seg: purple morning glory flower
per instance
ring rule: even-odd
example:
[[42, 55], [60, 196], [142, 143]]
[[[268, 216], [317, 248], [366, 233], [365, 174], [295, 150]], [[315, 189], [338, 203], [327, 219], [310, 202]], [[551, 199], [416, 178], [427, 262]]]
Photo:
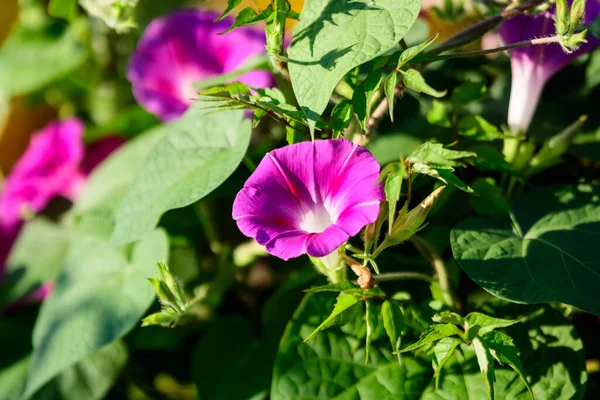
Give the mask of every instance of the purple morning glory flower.
[[[190, 9], [174, 12], [164, 17], [156, 19], [147, 27], [130, 59], [127, 76], [133, 87], [133, 93], [139, 104], [165, 121], [176, 118], [183, 114], [197, 94], [193, 84], [204, 79], [238, 70], [248, 59], [265, 52], [265, 39], [264, 32], [250, 27], [239, 28], [224, 35], [218, 35], [234, 23], [230, 18], [215, 22], [218, 16], [215, 12]], [[250, 86], [259, 87], [267, 87], [273, 84], [272, 75], [266, 71], [253, 71], [235, 79]]]
[[34, 212], [43, 210], [50, 200], [56, 196], [63, 196], [67, 198], [73, 198], [78, 191], [82, 180], [82, 175], [79, 170], [79, 166], [83, 159], [84, 153], [82, 138], [84, 128], [82, 123], [77, 119], [70, 119], [59, 122], [52, 122], [33, 136], [26, 151], [16, 164], [4, 183], [0, 196], [0, 226], [10, 231], [21, 223], [23, 213], [26, 207]]
[[235, 199], [233, 207], [233, 217], [242, 233], [257, 240], [271, 254], [285, 260], [305, 254], [315, 257], [323, 257], [333, 252], [351, 237], [357, 234], [366, 225], [375, 221], [379, 213], [379, 204], [384, 198], [382, 187], [378, 182], [380, 166], [368, 150], [345, 139], [334, 139], [299, 143], [274, 150], [266, 155]]
[[114, 137], [103, 138], [91, 144], [84, 149], [83, 137], [84, 125], [79, 119], [74, 118], [58, 122], [52, 122], [40, 131], [34, 134], [27, 149], [0, 187], [0, 280], [6, 259], [19, 233], [23, 220], [24, 211], [38, 212], [43, 210], [54, 197], [61, 196], [73, 200], [79, 193], [89, 172], [102, 160], [123, 143], [122, 139]]
[[[526, 131], [532, 119], [542, 91], [547, 81], [558, 71], [583, 54], [591, 51], [600, 45], [600, 39], [594, 37], [588, 33], [587, 38], [588, 43], [583, 44], [579, 49], [569, 54], [564, 52], [558, 43], [517, 48], [510, 51], [512, 75], [512, 82], [508, 121], [510, 127], [515, 131]], [[555, 6], [537, 15], [529, 15], [523, 14], [502, 23], [499, 32], [503, 40], [507, 44], [548, 36], [555, 35], [554, 18]], [[593, 22], [600, 14], [600, 0], [587, 0], [586, 9], [583, 22], [587, 24]]]

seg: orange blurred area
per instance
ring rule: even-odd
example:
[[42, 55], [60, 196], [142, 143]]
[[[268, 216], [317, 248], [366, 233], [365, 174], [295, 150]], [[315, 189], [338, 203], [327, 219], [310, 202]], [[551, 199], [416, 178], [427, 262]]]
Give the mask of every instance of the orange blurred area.
[[[235, 15], [242, 9], [246, 7], [251, 7], [257, 10], [261, 10], [266, 8], [271, 2], [270, 0], [244, 0], [240, 6], [235, 10], [233, 11], [233, 15]], [[224, 10], [227, 4], [227, 0], [211, 0], [207, 1], [202, 1], [200, 4], [205, 7], [220, 11]], [[304, 3], [304, 0], [288, 0], [293, 10], [297, 12], [300, 12]], [[296, 21], [289, 20], [286, 26], [286, 31], [290, 31], [296, 26]]]
[[[56, 113], [51, 107], [45, 106], [30, 107], [22, 97], [13, 99], [0, 99], [0, 177], [7, 175], [12, 167], [27, 147], [32, 133], [44, 127], [48, 122], [56, 117]], [[0, 5], [0, 44], [4, 41], [17, 20], [18, 14], [18, 0], [1, 0]]]

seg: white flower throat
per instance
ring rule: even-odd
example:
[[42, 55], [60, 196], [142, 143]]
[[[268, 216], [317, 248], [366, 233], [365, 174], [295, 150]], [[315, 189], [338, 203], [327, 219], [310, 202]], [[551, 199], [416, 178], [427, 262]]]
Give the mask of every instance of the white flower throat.
[[326, 228], [333, 224], [334, 222], [330, 214], [325, 207], [321, 204], [315, 204], [312, 208], [306, 211], [302, 216], [302, 220], [299, 225], [300, 229], [306, 232], [311, 233], [319, 233], [323, 232]]

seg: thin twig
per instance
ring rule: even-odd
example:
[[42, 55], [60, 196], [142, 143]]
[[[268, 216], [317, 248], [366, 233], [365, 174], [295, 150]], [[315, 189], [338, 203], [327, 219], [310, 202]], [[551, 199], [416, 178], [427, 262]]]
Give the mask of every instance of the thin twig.
[[453, 285], [447, 272], [447, 269], [445, 264], [439, 253], [426, 241], [418, 235], [414, 235], [410, 240], [422, 256], [428, 260], [438, 276], [439, 283], [444, 300], [449, 307], [453, 309], [460, 309], [460, 303], [457, 298]]
[[498, 24], [503, 21], [510, 19], [524, 12], [534, 8], [544, 3], [549, 2], [549, 0], [533, 0], [513, 8], [506, 9], [500, 13], [484, 20], [456, 34], [440, 45], [429, 52], [427, 54], [435, 55], [467, 44], [477, 39], [487, 32], [494, 28]]
[[384, 273], [374, 276], [374, 279], [379, 282], [387, 281], [400, 280], [420, 280], [425, 281], [430, 283], [434, 280], [431, 276], [424, 273], [416, 272], [390, 272], [388, 273]]
[[[389, 109], [389, 101], [386, 95], [373, 111], [365, 127], [365, 135], [369, 135], [378, 124], [383, 117], [385, 116]], [[404, 87], [402, 83], [395, 88], [394, 93], [394, 99], [401, 93]]]
[[530, 46], [539, 45], [543, 45], [560, 42], [560, 36], [549, 36], [551, 37], [538, 38], [527, 40], [506, 45], [491, 49], [470, 51], [460, 52], [441, 55], [435, 58], [441, 60], [443, 59], [463, 57], [469, 57], [482, 55], [491, 54], [508, 50]]

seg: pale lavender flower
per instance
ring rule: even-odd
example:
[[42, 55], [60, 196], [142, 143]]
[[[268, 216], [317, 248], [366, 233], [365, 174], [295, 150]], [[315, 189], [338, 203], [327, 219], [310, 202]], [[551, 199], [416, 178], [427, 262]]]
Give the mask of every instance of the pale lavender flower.
[[[215, 22], [219, 14], [209, 11], [188, 9], [174, 12], [164, 17], [156, 19], [147, 27], [130, 59], [127, 76], [133, 87], [133, 93], [138, 103], [164, 121], [179, 117], [197, 96], [193, 83], [238, 70], [249, 59], [265, 52], [265, 37], [263, 31], [249, 27], [242, 27], [223, 35], [218, 35], [234, 23], [230, 18]], [[266, 71], [253, 71], [235, 79], [250, 86], [263, 88], [273, 85], [273, 76]]]
[[233, 207], [233, 217], [242, 233], [257, 240], [271, 254], [285, 260], [305, 254], [315, 257], [326, 257], [351, 237], [357, 234], [366, 225], [375, 221], [379, 212], [379, 204], [384, 198], [382, 187], [377, 182], [380, 170], [379, 164], [368, 150], [344, 139], [334, 139], [299, 143], [274, 150], [266, 155], [235, 199]]
[[[588, 43], [583, 44], [579, 49], [569, 54], [565, 53], [558, 43], [517, 48], [510, 51], [512, 75], [512, 82], [508, 121], [509, 126], [515, 131], [525, 132], [530, 124], [543, 89], [547, 81], [558, 71], [583, 54], [591, 51], [600, 45], [600, 39], [594, 37], [588, 33], [587, 38]], [[555, 34], [554, 20], [555, 6], [537, 15], [529, 15], [523, 14], [502, 23], [499, 32], [505, 44], [510, 44], [531, 39], [551, 36]], [[600, 14], [600, 0], [587, 0], [584, 23], [593, 22]]]

